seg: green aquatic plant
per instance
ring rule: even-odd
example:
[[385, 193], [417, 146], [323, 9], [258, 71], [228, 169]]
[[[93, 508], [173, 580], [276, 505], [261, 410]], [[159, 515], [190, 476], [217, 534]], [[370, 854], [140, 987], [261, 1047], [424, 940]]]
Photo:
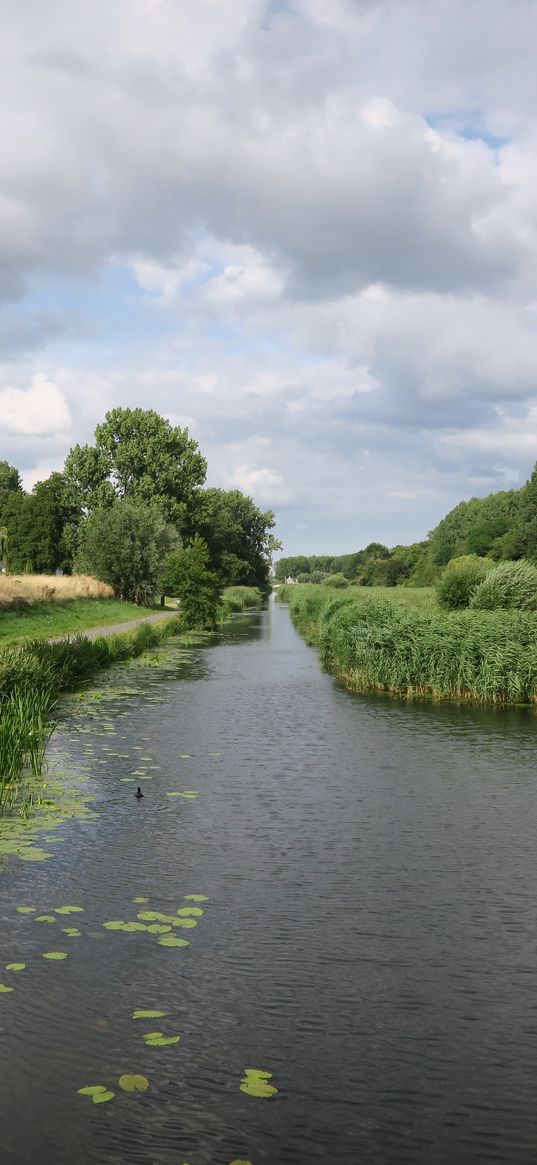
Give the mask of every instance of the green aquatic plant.
[[44, 915], [36, 916], [34, 921], [41, 923], [54, 923], [58, 920], [52, 915]]
[[138, 1092], [145, 1093], [149, 1087], [149, 1081], [143, 1074], [122, 1074], [119, 1079], [119, 1085], [122, 1090], [129, 1093]]
[[63, 906], [58, 908], [54, 908], [55, 914], [66, 915], [76, 913], [80, 913], [85, 912], [83, 908], [79, 906]]
[[33, 907], [25, 906], [20, 906], [16, 908], [18, 913], [25, 914], [35, 913], [37, 908]]
[[11, 987], [0, 982], [0, 994], [4, 994], [10, 993], [15, 989]]
[[202, 894], [187, 894], [189, 895], [184, 895], [184, 899], [188, 901], [201, 902], [205, 902], [209, 901], [208, 897]]
[[195, 907], [182, 907], [177, 910], [177, 916], [184, 917], [195, 916], [199, 917], [203, 916], [204, 912], [203, 908]]
[[105, 1086], [101, 1085], [93, 1085], [83, 1087], [77, 1090], [77, 1095], [87, 1096], [91, 1098], [93, 1103], [96, 1104], [104, 1103], [114, 1098], [115, 1094], [112, 1090], [107, 1090]]
[[181, 1035], [170, 1036], [166, 1036], [161, 1032], [152, 1032], [144, 1034], [144, 1040], [147, 1047], [164, 1047], [173, 1045], [179, 1042], [181, 1039]]
[[267, 1083], [272, 1077], [272, 1073], [253, 1068], [245, 1068], [243, 1077], [240, 1084], [240, 1090], [249, 1095], [258, 1098], [270, 1098], [278, 1092], [277, 1088]]
[[5, 969], [11, 972], [18, 972], [22, 971], [26, 969], [26, 963], [20, 963], [14, 962], [12, 963], [6, 964]]
[[174, 947], [185, 947], [190, 945], [188, 940], [181, 939], [174, 935], [172, 934], [162, 936], [158, 941], [159, 945], [169, 948]]
[[158, 1018], [165, 1017], [166, 1013], [162, 1011], [156, 1010], [134, 1010], [132, 1017], [134, 1020], [143, 1019]]
[[52, 952], [47, 952], [42, 955], [43, 958], [48, 960], [55, 961], [60, 961], [64, 960], [68, 958], [68, 954], [66, 952], [54, 951]]

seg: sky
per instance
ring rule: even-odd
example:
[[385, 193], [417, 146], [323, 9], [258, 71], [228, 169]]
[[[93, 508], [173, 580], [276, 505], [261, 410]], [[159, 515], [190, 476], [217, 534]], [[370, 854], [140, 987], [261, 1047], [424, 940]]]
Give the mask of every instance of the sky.
[[274, 508], [284, 553], [344, 553], [378, 540], [390, 545], [421, 539], [458, 500], [524, 484], [537, 458], [537, 15], [533, 0], [134, 0], [23, 0], [3, 8], [0, 61], [0, 456], [18, 465], [27, 488], [60, 467], [71, 445], [88, 441], [111, 406], [153, 408], [190, 431], [209, 461], [208, 484], [244, 490], [263, 508]]

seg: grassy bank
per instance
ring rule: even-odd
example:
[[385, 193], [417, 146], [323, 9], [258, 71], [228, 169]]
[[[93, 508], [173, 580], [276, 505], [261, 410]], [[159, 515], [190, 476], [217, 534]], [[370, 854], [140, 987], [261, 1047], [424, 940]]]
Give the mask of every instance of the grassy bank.
[[14, 604], [0, 611], [0, 649], [33, 638], [54, 638], [66, 635], [75, 636], [85, 630], [127, 622], [155, 613], [155, 609], [143, 608], [114, 598], [98, 599], [87, 598], [64, 601], [37, 601], [30, 604]]
[[30, 642], [20, 649], [7, 651], [0, 656], [0, 813], [13, 801], [22, 771], [27, 768], [35, 774], [41, 772], [46, 745], [54, 727], [51, 714], [60, 691], [73, 688], [102, 668], [140, 655], [166, 638], [183, 630], [180, 618], [171, 618], [156, 624], [143, 624], [132, 631], [92, 640], [82, 637], [66, 642], [50, 643], [43, 639]]
[[376, 598], [361, 588], [358, 598], [353, 588], [338, 594], [331, 588], [305, 585], [285, 588], [282, 598], [288, 602], [294, 624], [309, 642], [318, 646], [324, 665], [339, 676], [350, 689], [358, 691], [378, 690], [409, 698], [423, 696], [436, 698], [467, 699], [490, 703], [537, 703], [537, 614], [517, 611], [478, 611], [442, 612], [399, 601], [395, 587], [388, 598]]
[[263, 593], [258, 589], [253, 587], [241, 586], [225, 587], [223, 594], [218, 614], [219, 622], [225, 622], [232, 614], [251, 609], [260, 609], [263, 603]]

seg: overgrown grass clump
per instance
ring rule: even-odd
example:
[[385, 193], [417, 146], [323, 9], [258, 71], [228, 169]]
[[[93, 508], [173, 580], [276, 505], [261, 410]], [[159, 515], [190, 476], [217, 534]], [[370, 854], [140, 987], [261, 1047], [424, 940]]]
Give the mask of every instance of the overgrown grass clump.
[[428, 696], [436, 698], [469, 699], [485, 702], [537, 703], [537, 615], [521, 611], [482, 611], [426, 612], [392, 601], [356, 598], [349, 592], [337, 597], [330, 590], [317, 586], [287, 588], [286, 596], [296, 628], [318, 646], [325, 666], [338, 674], [352, 690], [378, 690], [408, 697]]
[[263, 602], [263, 595], [260, 589], [247, 586], [234, 586], [225, 588], [218, 610], [218, 618], [219, 622], [224, 622], [231, 614], [239, 613], [248, 609], [257, 609], [261, 607]]
[[470, 606], [474, 609], [483, 610], [514, 609], [532, 611], [537, 610], [537, 567], [531, 563], [524, 560], [501, 562], [488, 574], [474, 591], [470, 600]]
[[132, 631], [106, 637], [102, 636], [91, 641], [83, 636], [54, 643], [39, 639], [26, 643], [20, 650], [12, 649], [0, 655], [0, 814], [14, 797], [21, 772], [29, 767], [35, 775], [41, 771], [47, 742], [54, 728], [52, 717], [54, 706], [60, 691], [74, 687], [104, 667], [140, 655], [171, 635], [183, 631], [181, 618], [171, 618], [155, 624], [144, 623]]

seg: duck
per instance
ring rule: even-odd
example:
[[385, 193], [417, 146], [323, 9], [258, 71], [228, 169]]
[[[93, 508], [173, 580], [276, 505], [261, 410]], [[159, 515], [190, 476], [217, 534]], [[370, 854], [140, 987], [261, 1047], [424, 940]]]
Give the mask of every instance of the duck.
[[141, 799], [145, 796], [144, 795], [141, 791], [140, 787], [138, 787], [136, 792], [134, 795], [136, 799]]

